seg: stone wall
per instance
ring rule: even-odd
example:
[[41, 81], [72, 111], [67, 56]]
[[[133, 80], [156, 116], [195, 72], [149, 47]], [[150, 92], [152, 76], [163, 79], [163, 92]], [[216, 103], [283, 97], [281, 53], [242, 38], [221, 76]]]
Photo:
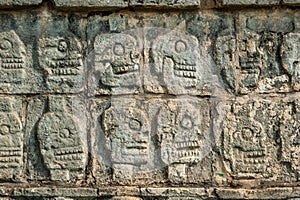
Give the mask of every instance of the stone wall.
[[76, 199], [83, 200], [106, 199], [150, 200], [237, 199], [296, 199], [300, 198], [300, 43], [300, 0], [77, 0], [0, 0], [0, 199], [50, 199], [63, 200]]

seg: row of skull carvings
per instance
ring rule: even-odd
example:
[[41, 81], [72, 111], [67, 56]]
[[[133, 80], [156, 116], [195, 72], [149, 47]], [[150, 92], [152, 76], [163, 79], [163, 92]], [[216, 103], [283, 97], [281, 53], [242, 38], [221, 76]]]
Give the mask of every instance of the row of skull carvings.
[[[230, 34], [217, 37], [214, 50], [214, 61], [210, 56], [210, 52], [205, 52], [207, 48], [201, 46], [196, 37], [187, 33], [174, 30], [157, 30], [158, 34], [149, 47], [145, 47], [135, 30], [128, 31], [123, 33], [110, 33], [98, 35], [95, 39], [93, 50], [85, 56], [82, 43], [75, 37], [49, 37], [39, 41], [39, 62], [45, 73], [47, 86], [51, 91], [70, 92], [75, 92], [83, 88], [86, 81], [91, 89], [98, 94], [129, 94], [138, 93], [142, 90], [152, 93], [182, 94], [203, 95], [211, 94], [215, 88], [221, 88], [226, 87], [230, 92], [245, 94], [252, 92], [265, 93], [299, 91], [299, 57], [297, 53], [299, 49], [300, 33], [292, 32], [285, 35], [278, 33], [268, 32], [258, 33], [247, 29], [238, 35]], [[20, 84], [29, 73], [26, 72], [27, 60], [26, 47], [14, 31], [0, 33], [0, 55], [1, 63], [0, 78], [3, 83]], [[224, 85], [216, 73], [219, 69]], [[83, 66], [91, 64], [92, 68]], [[148, 59], [142, 58], [142, 56], [148, 57]], [[213, 66], [215, 61], [217, 66]]]
[[[57, 96], [51, 96], [40, 105], [39, 100], [33, 102], [28, 108], [33, 106], [32, 111], [28, 111], [25, 132], [35, 131], [39, 149], [43, 158], [43, 163], [50, 172], [51, 180], [69, 180], [82, 174], [86, 168], [88, 150], [94, 155], [98, 161], [110, 166], [121, 176], [130, 176], [129, 170], [134, 173], [153, 170], [167, 166], [169, 170], [169, 177], [173, 176], [174, 180], [184, 179], [187, 166], [197, 165], [211, 153], [214, 145], [219, 147], [228, 171], [240, 178], [258, 178], [274, 176], [274, 170], [280, 169], [287, 174], [292, 172], [297, 174], [300, 170], [298, 156], [300, 150], [299, 143], [299, 103], [295, 100], [284, 102], [266, 102], [235, 104], [227, 107], [227, 113], [221, 113], [225, 109], [223, 102], [216, 102], [206, 99], [152, 99], [144, 101], [134, 99], [118, 98], [108, 102], [103, 100], [94, 100], [92, 119], [84, 119], [87, 115], [83, 112], [70, 107], [65, 97]], [[22, 121], [18, 113], [11, 104], [11, 99], [1, 98], [0, 147], [0, 176], [9, 178], [22, 170], [24, 137]], [[93, 124], [89, 132], [93, 132], [93, 140], [87, 139], [87, 123]], [[292, 171], [285, 169], [283, 163], [290, 163]], [[36, 122], [30, 120], [36, 117]], [[90, 145], [94, 149], [87, 149]], [[42, 113], [38, 118], [37, 113]]]
[[[155, 93], [188, 94], [198, 95], [203, 93], [206, 95], [211, 90], [210, 85], [218, 86], [218, 79], [212, 73], [212, 61], [200, 51], [199, 43], [196, 37], [183, 32], [165, 30], [161, 30], [161, 32], [153, 42], [148, 52], [149, 60], [145, 61], [142, 57], [144, 49], [149, 47], [143, 47], [140, 40], [134, 30], [123, 33], [110, 33], [98, 35], [95, 39], [93, 51], [84, 56], [84, 49], [82, 43], [75, 36], [65, 37], [50, 37], [39, 40], [38, 54], [39, 65], [44, 70], [46, 86], [50, 91], [72, 93], [80, 91], [85, 85], [84, 83], [92, 84], [88, 88], [94, 88], [96, 93], [104, 94], [108, 93], [115, 94], [128, 94], [137, 93], [143, 90]], [[30, 76], [29, 61], [25, 45], [14, 31], [0, 33], [0, 56], [1, 62], [0, 77], [3, 84], [27, 85], [25, 79]], [[92, 60], [92, 68], [88, 67]], [[90, 79], [85, 76], [92, 76]], [[30, 78], [35, 79], [38, 77], [31, 77]], [[87, 65], [86, 69], [83, 65]]]
[[[121, 98], [110, 102], [108, 107], [107, 102], [94, 109], [103, 111], [97, 121], [99, 125], [95, 125], [95, 132], [99, 134], [95, 142], [97, 148], [93, 152], [103, 158], [108, 157], [102, 154], [109, 153], [109, 159], [102, 161], [108, 165], [112, 164], [113, 168], [120, 169], [131, 167], [148, 170], [154, 167], [152, 161], [155, 160], [154, 155], [160, 149], [161, 166], [174, 164], [183, 165], [190, 163], [196, 163], [203, 159], [209, 153], [212, 142], [210, 135], [211, 122], [210, 113], [210, 102], [206, 99], [173, 99], [165, 100], [159, 99], [147, 102]], [[33, 100], [28, 106], [27, 119], [26, 130], [36, 126], [36, 136], [40, 152], [43, 157], [43, 164], [50, 172], [51, 180], [69, 180], [77, 177], [83, 173], [87, 164], [88, 155], [87, 125], [91, 120], [85, 119], [86, 113], [79, 108], [73, 107], [76, 103], [69, 104], [69, 98], [62, 96], [50, 96], [42, 100]], [[23, 126], [19, 115], [11, 98], [4, 96], [1, 100], [0, 125], [0, 177], [9, 179], [22, 172], [24, 141]], [[31, 118], [39, 118], [36, 122], [32, 122]], [[37, 117], [37, 113], [45, 113]], [[155, 145], [156, 139], [159, 145]]]

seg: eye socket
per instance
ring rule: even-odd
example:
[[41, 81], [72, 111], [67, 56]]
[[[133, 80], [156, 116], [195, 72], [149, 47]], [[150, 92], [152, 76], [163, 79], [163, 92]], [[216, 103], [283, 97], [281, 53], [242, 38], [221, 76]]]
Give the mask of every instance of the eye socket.
[[0, 133], [1, 135], [5, 135], [9, 134], [10, 130], [9, 126], [7, 125], [1, 125], [0, 128]]
[[129, 122], [129, 126], [132, 130], [139, 131], [140, 131], [142, 126], [141, 122], [136, 119], [131, 119]]
[[68, 138], [70, 135], [71, 134], [69, 130], [68, 129], [64, 129], [59, 132], [59, 136], [62, 138]]
[[181, 119], [180, 123], [181, 127], [185, 129], [191, 129], [193, 126], [193, 122], [190, 116], [185, 116]]
[[3, 39], [0, 44], [0, 49], [3, 50], [8, 50], [12, 48], [12, 43], [7, 39]]
[[242, 133], [242, 137], [246, 140], [250, 140], [254, 137], [255, 137], [253, 130], [247, 127], [248, 128], [243, 128]]
[[120, 56], [124, 55], [125, 51], [125, 49], [123, 45], [119, 43], [116, 43], [113, 48], [113, 51], [115, 55]]
[[66, 41], [62, 40], [60, 42], [59, 40], [58, 49], [60, 52], [66, 52], [68, 47], [68, 45]]
[[175, 45], [175, 49], [177, 53], [181, 53], [186, 51], [187, 50], [187, 46], [185, 42], [181, 40], [177, 40], [179, 41], [176, 41]]

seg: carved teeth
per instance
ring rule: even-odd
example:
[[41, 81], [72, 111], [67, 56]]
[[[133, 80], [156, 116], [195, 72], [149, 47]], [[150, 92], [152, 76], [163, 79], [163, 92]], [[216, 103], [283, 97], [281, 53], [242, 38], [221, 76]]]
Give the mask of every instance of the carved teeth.
[[63, 148], [55, 150], [54, 155], [61, 156], [70, 154], [74, 154], [83, 153], [83, 149], [82, 151], [81, 147], [74, 147], [72, 148]]
[[0, 163], [19, 163], [20, 162], [20, 158], [8, 157], [4, 158], [0, 158]]
[[190, 78], [195, 79], [196, 77], [196, 76], [195, 72], [188, 71], [174, 70], [174, 72], [175, 76], [187, 78]]
[[138, 70], [135, 65], [125, 65], [123, 66], [113, 66], [113, 72], [116, 74], [121, 74], [130, 72], [134, 72]]
[[174, 68], [176, 70], [183, 71], [187, 71], [196, 72], [196, 67], [195, 66], [185, 65], [175, 65]]
[[52, 69], [51, 71], [52, 75], [78, 75], [79, 73], [77, 69], [67, 68], [62, 68], [58, 69]]
[[82, 64], [81, 60], [79, 59], [69, 59], [71, 60], [65, 59], [67, 60], [53, 60], [48, 63], [48, 65], [52, 68], [76, 68], [81, 66]]
[[198, 150], [179, 150], [177, 153], [178, 158], [189, 157], [193, 157], [193, 156], [197, 157], [200, 156], [200, 151]]
[[199, 146], [198, 142], [196, 141], [185, 141], [183, 142], [179, 142], [175, 143], [175, 147], [178, 148], [198, 148]]
[[1, 150], [0, 151], [0, 157], [16, 156], [21, 156], [21, 150], [19, 149], [6, 149], [8, 150], [3, 149]]
[[1, 66], [2, 68], [7, 69], [19, 69], [23, 68], [23, 64], [21, 63], [2, 63]]
[[56, 156], [54, 157], [58, 160], [64, 161], [65, 159], [65, 161], [72, 160], [81, 160], [81, 158], [80, 154], [67, 154], [69, 155], [64, 155]]

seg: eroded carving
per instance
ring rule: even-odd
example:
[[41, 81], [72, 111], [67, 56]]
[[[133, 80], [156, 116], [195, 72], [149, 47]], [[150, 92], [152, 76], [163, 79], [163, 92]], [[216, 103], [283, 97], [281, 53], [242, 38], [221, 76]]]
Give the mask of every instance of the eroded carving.
[[47, 87], [51, 90], [66, 92], [73, 92], [75, 88], [78, 90], [82, 84], [83, 78], [83, 70], [82, 51], [83, 49], [81, 44], [77, 38], [73, 37], [48, 37], [39, 41], [39, 58], [41, 67], [45, 70]]
[[113, 34], [105, 34], [97, 36], [95, 42], [95, 66], [99, 73], [99, 87], [104, 86], [109, 87], [113, 94], [124, 93], [133, 93], [138, 90], [141, 85], [140, 68], [140, 62], [141, 56], [138, 47], [138, 43], [135, 38], [128, 34], [118, 33]]
[[4, 32], [0, 33], [0, 67], [1, 65], [0, 74], [0, 82], [7, 83], [21, 83], [24, 78], [25, 78], [26, 74], [25, 67], [26, 69], [26, 53], [25, 49], [26, 49], [24, 44], [20, 39], [18, 35], [13, 31], [8, 31], [10, 32]]
[[158, 76], [158, 79], [160, 86], [166, 89], [168, 93], [178, 94], [187, 93], [191, 93], [195, 90], [199, 89], [200, 80], [201, 76], [200, 56], [198, 40], [193, 36], [182, 33], [180, 32], [172, 31], [159, 36], [158, 36], [153, 43], [149, 56], [152, 61], [153, 69], [152, 71], [153, 75]]
[[267, 30], [260, 33], [259, 34], [251, 30], [244, 29], [242, 32], [236, 35], [231, 34], [227, 35], [220, 35], [216, 43], [216, 62], [220, 69], [222, 77], [227, 86], [227, 89], [235, 93], [246, 94], [252, 92], [266, 93], [275, 92], [286, 92], [290, 90], [290, 79], [288, 75], [281, 65], [279, 58], [280, 40], [281, 42], [282, 37], [281, 33], [278, 33]]
[[300, 131], [299, 133], [300, 128], [299, 124], [300, 120], [300, 112], [299, 101], [295, 101], [285, 107], [284, 116], [282, 119], [280, 127], [281, 149], [281, 159], [280, 157], [281, 162], [287, 162], [291, 164], [291, 168], [293, 172], [297, 174], [297, 177], [299, 177], [300, 167], [299, 157], [300, 153]]
[[21, 121], [17, 113], [13, 108], [12, 101], [14, 100], [6, 98], [1, 98], [0, 101], [0, 179], [12, 179], [19, 180], [21, 174], [23, 162], [23, 137], [22, 126]]
[[74, 116], [66, 112], [64, 98], [62, 97], [49, 97], [49, 112], [43, 115], [38, 125], [38, 130], [37, 135], [40, 146], [40, 150], [43, 157], [44, 163], [50, 171], [51, 179], [54, 180], [68, 180], [76, 178], [80, 175], [82, 175], [85, 168], [86, 162], [86, 155], [83, 140], [80, 136], [83, 131], [80, 126], [79, 120]]
[[291, 83], [292, 81], [292, 86], [294, 90], [299, 91], [300, 89], [300, 56], [299, 51], [300, 53], [300, 47], [299, 43], [300, 39], [300, 34], [298, 33], [289, 33], [283, 37], [283, 41], [281, 49], [281, 53], [282, 61], [284, 69], [286, 69], [288, 73], [292, 78]]
[[215, 57], [216, 63], [220, 68], [220, 72], [226, 85], [229, 90], [235, 90], [237, 86], [237, 79], [236, 81], [237, 75], [236, 76], [237, 72], [236, 66], [238, 62], [237, 47], [237, 43], [236, 39], [234, 35], [225, 35], [227, 36], [222, 36], [217, 39], [216, 42], [216, 59]]
[[186, 182], [186, 171], [187, 165], [189, 165], [197, 163], [207, 155], [210, 144], [209, 139], [209, 123], [210, 119], [209, 114], [209, 104], [205, 102], [183, 100], [181, 101], [174, 101], [170, 100], [164, 104], [159, 113], [158, 120], [158, 132], [161, 149], [161, 158], [164, 163], [168, 165], [169, 179], [174, 182]]
[[231, 168], [234, 176], [241, 178], [247, 178], [251, 177], [260, 178], [266, 175], [267, 171], [266, 172], [269, 161], [269, 156], [266, 141], [266, 133], [261, 123], [254, 118], [256, 112], [253, 104], [243, 104], [235, 103], [232, 108], [235, 115], [229, 113], [225, 122], [224, 127], [224, 146], [225, 158], [230, 161]]
[[149, 161], [149, 154], [150, 132], [151, 127], [149, 119], [147, 115], [143, 110], [133, 107], [124, 107], [116, 105], [116, 106], [110, 108], [104, 112], [103, 121], [103, 125], [104, 131], [110, 146], [111, 152], [111, 160], [113, 164], [114, 174], [114, 178], [117, 182], [119, 179], [123, 181], [129, 180], [130, 181], [135, 173], [138, 173], [141, 167], [145, 166]]

